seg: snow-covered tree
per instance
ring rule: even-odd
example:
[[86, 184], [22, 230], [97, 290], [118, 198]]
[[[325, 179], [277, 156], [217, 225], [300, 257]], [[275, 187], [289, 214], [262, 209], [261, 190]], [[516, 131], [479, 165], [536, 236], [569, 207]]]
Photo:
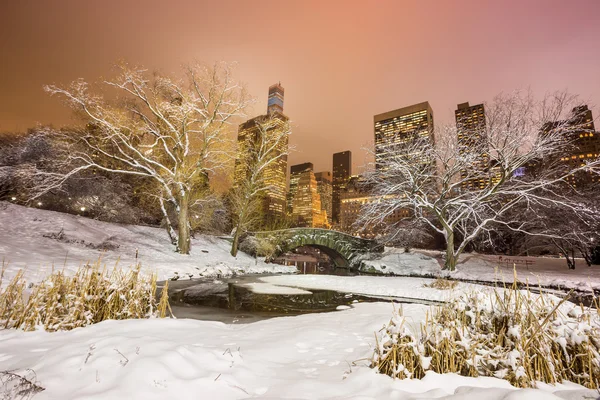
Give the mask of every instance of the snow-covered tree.
[[[224, 166], [228, 147], [228, 130], [233, 119], [244, 116], [244, 110], [251, 101], [244, 88], [233, 79], [231, 66], [218, 62], [212, 67], [193, 65], [185, 68], [183, 80], [160, 73], [149, 74], [146, 70], [122, 65], [116, 78], [103, 81], [98, 89], [104, 96], [96, 93], [89, 84], [82, 80], [77, 80], [67, 87], [47, 86], [46, 90], [51, 94], [61, 96], [87, 124], [77, 135], [64, 138], [72, 147], [65, 161], [73, 167], [63, 174], [46, 174], [40, 192], [58, 186], [71, 176], [81, 171], [92, 169], [147, 178], [154, 182], [152, 195], [159, 201], [166, 222], [168, 233], [178, 252], [188, 254], [190, 250], [191, 207], [199, 206], [206, 198], [210, 175]], [[174, 213], [176, 221], [171, 220]]]
[[240, 147], [235, 169], [236, 177], [231, 199], [232, 210], [234, 222], [234, 232], [231, 253], [233, 257], [237, 255], [241, 235], [260, 224], [264, 218], [264, 196], [270, 188], [269, 172], [278, 167], [278, 163], [282, 158], [287, 157], [289, 151], [288, 140], [291, 130], [289, 121], [273, 113], [254, 120], [254, 125], [246, 134], [239, 146]]
[[[384, 225], [394, 213], [408, 213], [410, 217], [420, 219], [444, 237], [446, 243], [445, 268], [454, 270], [460, 255], [475, 238], [490, 236], [495, 227], [504, 226], [514, 231], [529, 234], [545, 234], [528, 230], [529, 224], [522, 216], [529, 214], [518, 212], [543, 207], [551, 209], [555, 206], [567, 209], [575, 215], [582, 216], [595, 212], [571, 195], [575, 189], [570, 183], [573, 176], [598, 173], [600, 160], [592, 159], [576, 167], [570, 167], [560, 159], [573, 144], [573, 132], [582, 132], [576, 115], [572, 115], [577, 98], [562, 92], [548, 96], [542, 101], [535, 101], [531, 93], [517, 93], [510, 95], [501, 95], [485, 108], [486, 123], [468, 149], [459, 145], [457, 127], [449, 126], [435, 131], [434, 138], [416, 135], [393, 148], [389, 158], [365, 175], [366, 183], [378, 200], [367, 203], [358, 222], [362, 226]], [[398, 223], [389, 227], [392, 234], [402, 226]], [[556, 231], [547, 235], [555, 237]]]
[[595, 253], [600, 245], [600, 207], [598, 203], [598, 188], [583, 187], [570, 195], [576, 198], [576, 203], [586, 212], [575, 212], [569, 207], [558, 204], [554, 207], [550, 207], [536, 210], [537, 222], [537, 230], [564, 256], [569, 269], [576, 269], [576, 256], [581, 256], [588, 266], [598, 263]]

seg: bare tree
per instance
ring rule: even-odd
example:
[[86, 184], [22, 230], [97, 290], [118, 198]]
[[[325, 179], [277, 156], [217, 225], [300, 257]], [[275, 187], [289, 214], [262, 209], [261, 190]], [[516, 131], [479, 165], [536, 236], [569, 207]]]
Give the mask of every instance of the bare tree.
[[236, 177], [232, 195], [232, 208], [234, 216], [234, 233], [231, 254], [236, 257], [238, 251], [239, 241], [242, 234], [261, 223], [264, 216], [264, 197], [272, 182], [268, 180], [269, 171], [278, 168], [277, 164], [283, 157], [287, 157], [289, 151], [288, 138], [291, 132], [289, 121], [280, 117], [276, 114], [270, 114], [260, 119], [256, 119], [253, 129], [249, 130], [240, 146], [240, 153], [236, 163]]
[[597, 262], [594, 258], [594, 252], [600, 243], [600, 210], [597, 203], [597, 191], [579, 190], [571, 196], [576, 198], [575, 202], [587, 212], [573, 212], [571, 208], [558, 204], [551, 208], [536, 210], [539, 217], [537, 222], [539, 231], [543, 233], [565, 258], [569, 269], [576, 269], [576, 255], [582, 256], [588, 267]]
[[[598, 173], [599, 160], [595, 159], [575, 168], [567, 168], [560, 156], [572, 145], [572, 133], [581, 131], [576, 116], [570, 115], [577, 99], [565, 93], [556, 93], [539, 102], [534, 101], [531, 93], [496, 96], [493, 103], [486, 106], [486, 123], [478, 141], [472, 144], [470, 152], [457, 144], [457, 127], [446, 127], [435, 132], [435, 142], [429, 137], [416, 135], [391, 149], [393, 155], [366, 175], [366, 182], [373, 188], [372, 195], [378, 197], [378, 201], [371, 202], [364, 208], [359, 222], [362, 226], [382, 223], [396, 212], [401, 210], [426, 223], [446, 239], [445, 269], [454, 270], [460, 255], [476, 237], [489, 237], [495, 226], [504, 226], [513, 231], [530, 234], [528, 221], [522, 219], [518, 210], [529, 210], [541, 206], [548, 208], [559, 205], [578, 216], [594, 212], [571, 196], [572, 186], [568, 183], [571, 177], [584, 173]], [[482, 165], [481, 159], [485, 155], [489, 161]], [[472, 182], [484, 182], [475, 188]], [[546, 233], [551, 238], [555, 233]]]
[[[91, 92], [89, 84], [82, 80], [75, 81], [68, 87], [46, 86], [47, 93], [61, 96], [88, 123], [78, 136], [66, 138], [66, 142], [83, 144], [83, 146], [72, 146], [66, 161], [73, 167], [63, 174], [46, 174], [40, 187], [40, 194], [59, 185], [74, 174], [87, 169], [93, 169], [148, 178], [155, 182], [156, 192], [150, 194], [156, 197], [166, 221], [168, 233], [178, 252], [188, 254], [190, 250], [191, 208], [205, 201], [210, 174], [224, 166], [228, 139], [227, 132], [232, 119], [244, 116], [244, 110], [251, 100], [242, 86], [234, 81], [230, 65], [218, 63], [211, 68], [195, 65], [185, 68], [185, 77], [181, 80], [157, 73], [151, 75], [145, 70], [121, 65], [118, 78], [101, 82], [105, 95], [113, 101]], [[175, 214], [176, 222], [171, 219], [169, 209]]]

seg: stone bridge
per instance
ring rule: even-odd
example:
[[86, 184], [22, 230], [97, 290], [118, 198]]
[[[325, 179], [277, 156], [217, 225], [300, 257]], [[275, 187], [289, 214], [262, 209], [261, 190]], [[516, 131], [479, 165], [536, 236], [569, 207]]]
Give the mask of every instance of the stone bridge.
[[362, 259], [370, 253], [382, 253], [385, 247], [373, 240], [365, 239], [353, 236], [338, 231], [315, 228], [292, 228], [282, 230], [263, 232], [256, 232], [252, 234], [258, 237], [267, 238], [272, 242], [276, 250], [269, 259], [274, 259], [283, 254], [299, 247], [305, 246], [317, 248], [329, 256], [337, 267], [352, 268], [358, 268]]

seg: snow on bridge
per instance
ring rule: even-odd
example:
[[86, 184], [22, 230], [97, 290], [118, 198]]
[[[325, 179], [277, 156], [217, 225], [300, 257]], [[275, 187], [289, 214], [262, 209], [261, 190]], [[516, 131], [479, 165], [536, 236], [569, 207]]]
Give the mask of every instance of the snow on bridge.
[[385, 247], [373, 240], [361, 238], [337, 231], [317, 228], [292, 228], [280, 230], [257, 232], [251, 234], [258, 237], [269, 238], [276, 246], [276, 250], [272, 257], [273, 259], [296, 248], [306, 246], [317, 248], [330, 257], [336, 266], [350, 268], [357, 268], [364, 257], [370, 253], [382, 253]]

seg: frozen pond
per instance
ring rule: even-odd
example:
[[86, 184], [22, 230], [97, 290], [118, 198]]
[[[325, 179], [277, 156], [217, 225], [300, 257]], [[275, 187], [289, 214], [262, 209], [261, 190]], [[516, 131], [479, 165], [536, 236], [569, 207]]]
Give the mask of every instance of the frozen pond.
[[[226, 323], [249, 323], [270, 318], [320, 312], [330, 312], [350, 307], [358, 302], [387, 302], [433, 304], [437, 302], [391, 296], [358, 294], [332, 290], [318, 289], [308, 289], [286, 286], [276, 286], [264, 282], [260, 279], [278, 275], [250, 275], [221, 279], [214, 278], [169, 281], [169, 295], [173, 312], [176, 317], [218, 321]], [[379, 277], [384, 280], [389, 278]]]

